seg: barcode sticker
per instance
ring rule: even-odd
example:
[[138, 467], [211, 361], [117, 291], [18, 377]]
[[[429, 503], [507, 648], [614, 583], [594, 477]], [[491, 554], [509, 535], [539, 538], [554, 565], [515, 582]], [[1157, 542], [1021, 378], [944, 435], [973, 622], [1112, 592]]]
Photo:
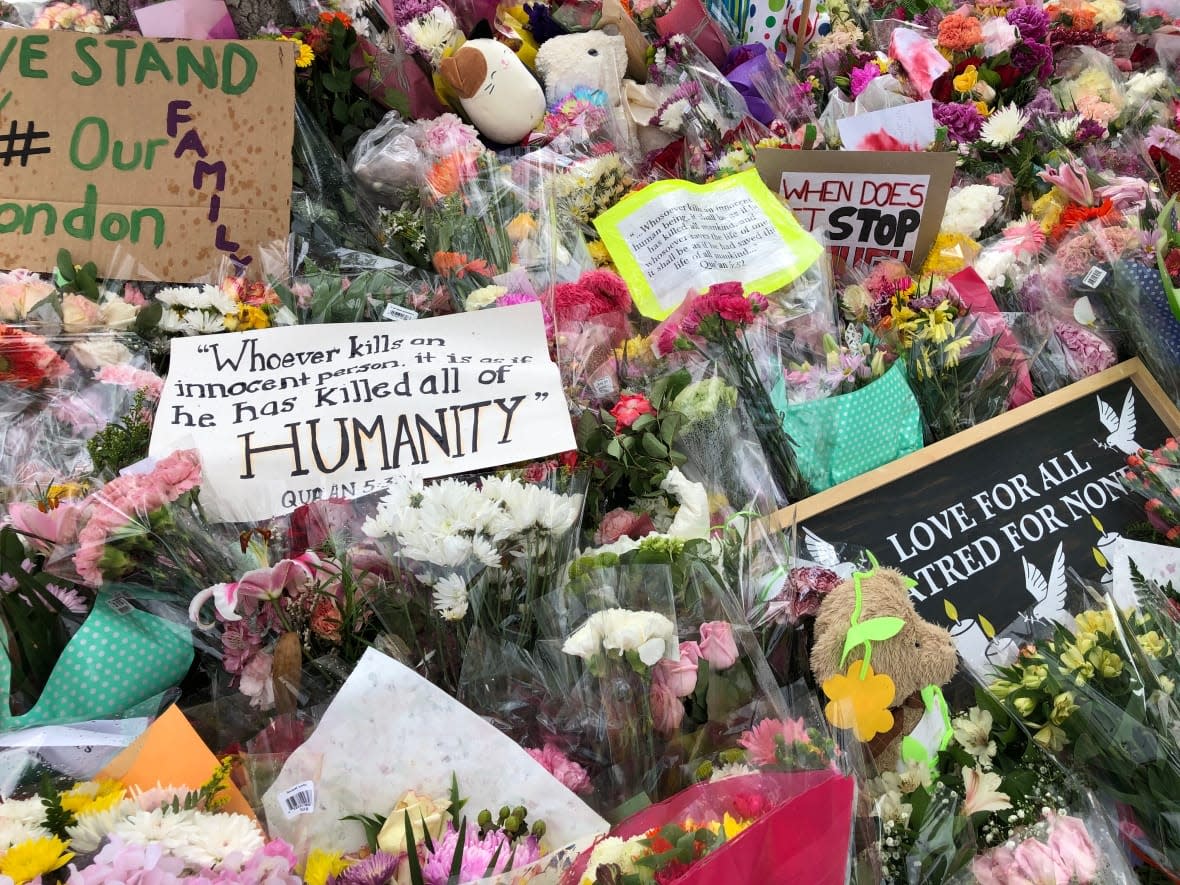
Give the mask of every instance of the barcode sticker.
[[134, 610], [134, 606], [128, 598], [124, 596], [115, 596], [108, 599], [108, 605], [111, 610], [120, 615], [126, 615]]
[[392, 303], [386, 305], [382, 314], [383, 319], [390, 321], [403, 321], [416, 320], [419, 316], [416, 311]]
[[313, 781], [304, 781], [280, 793], [278, 798], [282, 809], [288, 819], [304, 814], [312, 813], [315, 805], [315, 790]]
[[608, 377], [601, 377], [593, 381], [592, 388], [596, 395], [603, 397], [608, 396], [615, 391], [615, 384], [612, 378]]
[[1094, 266], [1086, 273], [1082, 280], [1083, 284], [1090, 288], [1095, 288], [1101, 284], [1107, 276], [1107, 272], [1098, 266]]

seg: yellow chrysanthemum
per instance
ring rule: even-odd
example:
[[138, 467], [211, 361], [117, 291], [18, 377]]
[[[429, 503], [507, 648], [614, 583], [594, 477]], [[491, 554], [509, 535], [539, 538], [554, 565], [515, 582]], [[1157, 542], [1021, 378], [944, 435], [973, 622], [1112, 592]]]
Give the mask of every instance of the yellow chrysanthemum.
[[922, 275], [952, 276], [962, 270], [972, 262], [981, 250], [979, 244], [969, 237], [960, 233], [940, 232], [936, 237], [921, 271]]
[[338, 875], [348, 868], [349, 862], [343, 858], [340, 853], [326, 852], [316, 848], [309, 854], [303, 875], [305, 882], [309, 885], [326, 885], [330, 878]]
[[755, 821], [753, 820], [738, 820], [733, 817], [727, 811], [722, 818], [722, 828], [727, 840], [732, 839], [742, 832], [749, 828]]
[[108, 780], [80, 782], [61, 794], [61, 805], [63, 809], [77, 815], [88, 814], [107, 810], [118, 804], [125, 796], [125, 788], [119, 781], [107, 779]]
[[505, 231], [511, 241], [516, 242], [522, 241], [533, 234], [538, 230], [538, 225], [535, 219], [528, 213], [521, 212], [505, 226]]
[[615, 351], [616, 359], [634, 363], [650, 361], [655, 358], [650, 339], [646, 336], [636, 335], [623, 342]]
[[31, 882], [39, 877], [62, 867], [74, 857], [73, 853], [68, 851], [65, 842], [56, 837], [43, 837], [24, 841], [13, 846], [0, 857], [0, 875], [9, 877], [18, 885]]

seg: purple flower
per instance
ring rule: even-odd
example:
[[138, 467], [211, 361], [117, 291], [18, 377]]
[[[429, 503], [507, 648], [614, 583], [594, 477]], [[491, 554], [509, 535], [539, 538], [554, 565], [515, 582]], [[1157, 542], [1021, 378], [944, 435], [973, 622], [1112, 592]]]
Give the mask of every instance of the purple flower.
[[1048, 45], [1036, 42], [1026, 41], [1016, 44], [1010, 51], [1012, 64], [1024, 75], [1033, 75], [1042, 81], [1046, 79], [1053, 74], [1053, 53]]
[[978, 110], [973, 104], [966, 104], [934, 102], [934, 116], [939, 125], [946, 128], [950, 137], [957, 142], [963, 143], [975, 141], [979, 137], [983, 123], [983, 119]]
[[[512, 843], [503, 831], [490, 831], [481, 838], [478, 833], [478, 826], [467, 830], [465, 834], [459, 879], [462, 883], [482, 878], [495, 857], [494, 875], [507, 871], [510, 856], [514, 870], [539, 859], [540, 853], [538, 841], [532, 837]], [[449, 880], [451, 867], [458, 842], [458, 831], [448, 822], [446, 831], [441, 838], [435, 841], [435, 850], [428, 853], [422, 867], [423, 879], [427, 885], [445, 885]]]
[[1048, 34], [1049, 22], [1047, 14], [1040, 7], [1024, 6], [1009, 11], [1005, 19], [1019, 30], [1021, 38], [1026, 41], [1044, 41]]
[[1048, 89], [1040, 88], [1032, 99], [1024, 108], [1030, 115], [1040, 118], [1050, 115], [1054, 118], [1063, 116], [1061, 109], [1053, 95]]
[[1117, 355], [1111, 346], [1098, 334], [1084, 327], [1071, 323], [1059, 323], [1054, 331], [1064, 353], [1067, 373], [1072, 380], [1079, 380], [1111, 367], [1117, 362]]
[[850, 92], [852, 97], [856, 97], [863, 93], [870, 83], [882, 74], [880, 68], [875, 62], [871, 62], [860, 67], [855, 68], [851, 71], [850, 78]]
[[914, 24], [932, 31], [936, 32], [939, 23], [945, 15], [943, 11], [936, 6], [932, 6], [931, 8], [922, 12], [917, 14], [914, 18]]
[[569, 33], [568, 29], [554, 18], [549, 7], [541, 3], [527, 3], [524, 7], [528, 20], [528, 30], [539, 45], [549, 39]]
[[395, 874], [398, 865], [399, 857], [379, 851], [366, 858], [353, 864], [341, 873], [330, 880], [330, 885], [385, 885]]
[[1107, 127], [1097, 121], [1089, 119], [1085, 119], [1080, 124], [1074, 136], [1074, 140], [1078, 143], [1082, 143], [1104, 139], [1107, 137]]

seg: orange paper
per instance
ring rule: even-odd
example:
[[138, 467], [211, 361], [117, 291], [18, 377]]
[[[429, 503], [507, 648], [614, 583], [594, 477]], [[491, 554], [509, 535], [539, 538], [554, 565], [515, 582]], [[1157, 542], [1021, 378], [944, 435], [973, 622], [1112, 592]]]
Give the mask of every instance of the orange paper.
[[[158, 786], [182, 786], [195, 790], [209, 779], [220, 762], [209, 749], [180, 710], [175, 705], [170, 707], [133, 743], [116, 757], [99, 776], [118, 780], [126, 786], [149, 790]], [[249, 804], [237, 788], [230, 782], [225, 791], [229, 799], [224, 809], [256, 818]]]

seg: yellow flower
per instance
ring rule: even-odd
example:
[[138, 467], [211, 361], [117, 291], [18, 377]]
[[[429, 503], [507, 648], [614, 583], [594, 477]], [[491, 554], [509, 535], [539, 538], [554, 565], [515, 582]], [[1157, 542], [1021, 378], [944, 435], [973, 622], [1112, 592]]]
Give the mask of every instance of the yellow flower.
[[1095, 670], [1106, 678], [1114, 678], [1121, 674], [1124, 664], [1119, 656], [1103, 649], [1098, 649], [1091, 652], [1088, 656], [1088, 660], [1092, 663]]
[[1002, 701], [1006, 698], [1020, 686], [1006, 680], [998, 680], [989, 687], [990, 692], [998, 699]]
[[1065, 207], [1068, 203], [1068, 199], [1058, 188], [1054, 187], [1046, 194], [1034, 201], [1032, 208], [1032, 215], [1040, 224], [1043, 231], [1047, 233], [1055, 227]]
[[308, 856], [303, 876], [306, 885], [326, 885], [331, 877], [337, 876], [349, 867], [349, 862], [344, 859], [340, 853], [326, 852], [315, 848]]
[[1033, 735], [1033, 739], [1039, 744], [1052, 752], [1058, 752], [1065, 748], [1067, 741], [1065, 732], [1060, 728], [1055, 725], [1049, 724], [1039, 730]]
[[982, 117], [988, 117], [991, 113], [991, 109], [986, 102], [980, 101], [975, 102], [975, 107]]
[[650, 339], [646, 336], [636, 335], [623, 342], [615, 351], [616, 360], [624, 360], [634, 363], [639, 363], [651, 361], [655, 356]]
[[522, 241], [535, 232], [538, 228], [537, 223], [530, 214], [521, 212], [504, 228], [506, 233], [512, 242], [518, 242]]
[[1157, 632], [1153, 630], [1139, 637], [1139, 643], [1145, 653], [1154, 658], [1160, 657], [1164, 652], [1166, 648], [1166, 642]]
[[1087, 653], [1099, 644], [1099, 635], [1093, 632], [1079, 631], [1075, 637], [1075, 645], [1079, 652], [1083, 655]]
[[1067, 672], [1077, 671], [1077, 679], [1079, 683], [1092, 677], [1094, 673], [1094, 667], [1074, 645], [1068, 645], [1060, 656], [1061, 663]]
[[1105, 635], [1113, 635], [1115, 629], [1114, 620], [1110, 612], [1106, 610], [1089, 610], [1078, 615], [1076, 619], [1078, 632], [1095, 633]]
[[77, 816], [109, 810], [125, 798], [125, 788], [119, 781], [107, 779], [108, 780], [80, 782], [61, 794], [61, 807]]
[[883, 674], [875, 674], [870, 666], [866, 667], [861, 661], [852, 661], [845, 674], [836, 675], [825, 681], [821, 688], [830, 700], [825, 709], [825, 715], [832, 724], [839, 728], [852, 729], [858, 740], [867, 742], [879, 733], [887, 732], [894, 725], [894, 717], [889, 708], [895, 697], [895, 687], [891, 678]]
[[973, 89], [978, 81], [978, 71], [975, 65], [968, 65], [964, 71], [953, 79], [953, 86], [956, 91], [962, 93], [970, 93]]
[[946, 343], [943, 348], [946, 359], [946, 364], [949, 368], [959, 364], [962, 349], [971, 342], [971, 337], [967, 335], [955, 339]]
[[1033, 699], [1026, 697], [1022, 697], [1016, 699], [1013, 703], [1014, 708], [1022, 717], [1026, 717], [1032, 714], [1036, 708], [1036, 704]]
[[1169, 695], [1173, 692], [1175, 685], [1171, 679], [1163, 675], [1159, 675], [1158, 680], [1161, 690], [1165, 693]]
[[612, 262], [609, 253], [601, 240], [595, 240], [587, 244], [587, 251], [597, 267], [601, 268], [611, 266]]
[[1044, 665], [1032, 665], [1027, 668], [1022, 675], [1021, 684], [1024, 688], [1032, 690], [1040, 688], [1044, 681], [1048, 676], [1048, 668]]
[[1074, 694], [1071, 692], [1065, 692], [1058, 695], [1054, 698], [1052, 710], [1050, 716], [1050, 722], [1056, 725], [1061, 725], [1075, 712], [1079, 709], [1078, 705], [1074, 703]]
[[294, 37], [283, 36], [278, 38], [281, 41], [293, 43], [296, 51], [295, 62], [297, 68], [307, 68], [314, 62], [315, 56], [312, 48], [299, 39]]
[[942, 276], [951, 276], [962, 270], [976, 258], [981, 250], [979, 244], [969, 237], [960, 233], [940, 232], [936, 237], [921, 271], [923, 276], [930, 274]]
[[56, 837], [43, 837], [24, 841], [13, 846], [0, 857], [0, 875], [8, 876], [18, 885], [28, 883], [49, 872], [59, 869], [73, 858], [74, 854], [68, 851], [65, 842]]
[[731, 816], [729, 812], [725, 812], [722, 821], [722, 827], [726, 840], [732, 839], [752, 825], [755, 820], [738, 820]]
[[891, 62], [887, 59], [878, 59], [874, 62], [883, 75], [889, 73]]
[[264, 329], [270, 326], [269, 318], [263, 309], [250, 305], [243, 305], [235, 312], [227, 315], [223, 318], [226, 328], [230, 331], [245, 331], [255, 329]]

